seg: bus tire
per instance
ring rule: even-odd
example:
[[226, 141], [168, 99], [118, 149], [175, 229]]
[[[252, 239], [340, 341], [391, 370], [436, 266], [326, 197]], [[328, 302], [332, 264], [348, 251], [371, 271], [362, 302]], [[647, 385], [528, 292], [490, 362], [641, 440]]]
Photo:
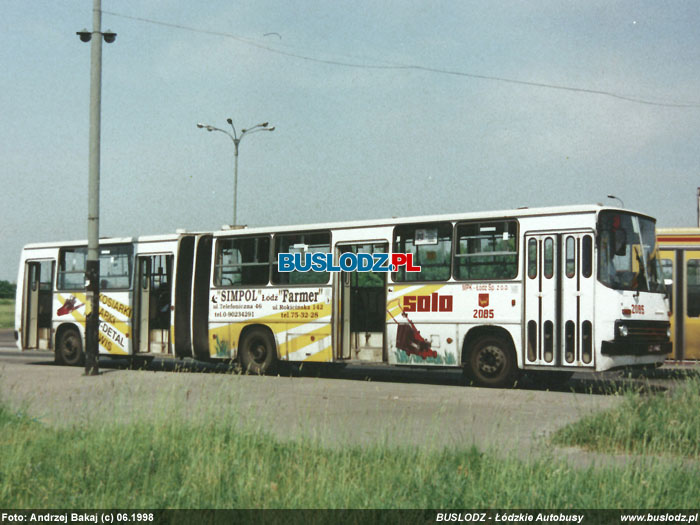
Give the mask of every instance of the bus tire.
[[274, 341], [269, 331], [261, 328], [253, 328], [245, 334], [239, 349], [239, 358], [243, 371], [251, 374], [262, 375], [272, 372], [277, 362], [276, 349]]
[[56, 351], [56, 360], [61, 362], [66, 365], [71, 366], [79, 366], [84, 364], [84, 358], [85, 358], [83, 350], [82, 339], [79, 332], [74, 329], [66, 329], [61, 335]]
[[478, 386], [502, 388], [512, 387], [516, 382], [518, 375], [517, 361], [511, 344], [499, 336], [487, 335], [476, 340], [471, 348], [465, 368], [465, 374]]

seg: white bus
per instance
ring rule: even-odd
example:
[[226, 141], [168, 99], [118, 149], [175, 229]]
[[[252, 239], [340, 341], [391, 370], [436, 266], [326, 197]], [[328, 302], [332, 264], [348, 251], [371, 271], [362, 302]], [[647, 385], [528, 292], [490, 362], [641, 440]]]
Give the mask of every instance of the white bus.
[[[601, 371], [623, 367], [659, 366], [671, 350], [668, 305], [656, 246], [655, 219], [635, 212], [599, 206], [571, 206], [268, 228], [246, 228], [214, 232], [103, 242], [100, 267], [108, 286], [101, 287], [100, 353], [116, 355], [191, 357], [202, 360], [237, 359], [249, 373], [269, 373], [282, 363], [369, 363], [429, 367], [460, 367], [476, 385], [511, 386], [522, 371], [566, 377], [577, 370]], [[84, 243], [26, 246], [20, 263], [16, 323], [20, 348], [55, 348], [57, 360], [72, 364], [81, 361], [84, 324], [84, 292], [82, 282]], [[340, 262], [359, 259], [359, 254], [400, 263], [405, 254], [420, 271], [410, 271], [405, 266], [364, 273]], [[281, 272], [280, 255], [320, 264]]]
[[[193, 252], [196, 236], [188, 234], [134, 238], [100, 239], [99, 353], [117, 356], [174, 356], [175, 337], [187, 338], [176, 330], [176, 324], [186, 329], [187, 320], [178, 319], [175, 306], [186, 314], [190, 307]], [[82, 364], [84, 359], [85, 318], [89, 310], [85, 290], [85, 266], [87, 254], [87, 242], [72, 242], [31, 244], [24, 247], [19, 268], [15, 315], [15, 336], [20, 350], [52, 349], [57, 363], [72, 365]]]

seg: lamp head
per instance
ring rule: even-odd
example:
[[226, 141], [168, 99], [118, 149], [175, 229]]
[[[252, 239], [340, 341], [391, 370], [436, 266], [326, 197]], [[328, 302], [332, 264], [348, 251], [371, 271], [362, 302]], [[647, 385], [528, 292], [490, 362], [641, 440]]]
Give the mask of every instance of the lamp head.
[[81, 30], [83, 31], [76, 32], [82, 42], [89, 42], [91, 39], [91, 33], [86, 29]]
[[109, 44], [109, 43], [113, 43], [116, 39], [117, 34], [108, 30], [106, 32], [102, 33], [103, 35], [104, 41]]

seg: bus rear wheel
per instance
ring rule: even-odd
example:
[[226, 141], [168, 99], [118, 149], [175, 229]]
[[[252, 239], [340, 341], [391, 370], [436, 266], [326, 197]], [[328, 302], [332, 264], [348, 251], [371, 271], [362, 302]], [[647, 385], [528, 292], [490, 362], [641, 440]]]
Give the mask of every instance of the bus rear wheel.
[[517, 364], [512, 346], [503, 339], [496, 336], [484, 336], [475, 341], [470, 352], [465, 368], [466, 376], [479, 386], [504, 388], [513, 386], [517, 379], [518, 373]]
[[78, 331], [74, 329], [70, 329], [63, 332], [59, 340], [56, 350], [57, 355], [56, 359], [57, 361], [69, 366], [81, 366], [84, 362], [84, 356], [81, 337]]
[[245, 334], [239, 349], [239, 357], [242, 368], [246, 373], [261, 375], [272, 372], [277, 362], [276, 350], [274, 341], [270, 333], [266, 330], [258, 328], [254, 328]]

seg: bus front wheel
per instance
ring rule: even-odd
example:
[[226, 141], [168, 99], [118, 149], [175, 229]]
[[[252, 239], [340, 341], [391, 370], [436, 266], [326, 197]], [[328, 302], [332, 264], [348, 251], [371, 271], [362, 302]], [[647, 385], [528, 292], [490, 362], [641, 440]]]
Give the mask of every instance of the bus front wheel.
[[276, 350], [273, 338], [268, 331], [258, 328], [254, 328], [246, 334], [240, 345], [239, 352], [239, 357], [243, 370], [248, 373], [261, 375], [272, 372], [277, 360]]
[[68, 366], [78, 366], [84, 364], [84, 356], [81, 337], [78, 331], [73, 329], [69, 329], [62, 333], [56, 350], [57, 354], [56, 360]]
[[475, 383], [480, 386], [493, 387], [512, 387], [517, 379], [518, 373], [517, 364], [512, 346], [500, 337], [494, 336], [484, 336], [475, 341], [470, 352], [465, 368], [465, 374]]

